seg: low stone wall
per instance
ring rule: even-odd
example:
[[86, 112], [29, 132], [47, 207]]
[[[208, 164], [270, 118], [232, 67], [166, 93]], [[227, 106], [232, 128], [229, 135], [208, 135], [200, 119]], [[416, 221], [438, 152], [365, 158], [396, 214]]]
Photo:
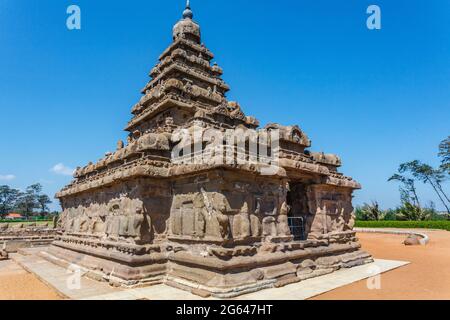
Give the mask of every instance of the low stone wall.
[[26, 248], [47, 245], [51, 244], [55, 239], [58, 233], [58, 229], [49, 228], [48, 225], [42, 225], [38, 226], [34, 225], [16, 224], [9, 224], [5, 223], [0, 225], [0, 246], [3, 252], [8, 253], [16, 252], [21, 249]]
[[376, 228], [355, 228], [353, 229], [357, 232], [364, 233], [377, 233], [388, 234], [403, 235], [412, 236], [410, 235], [416, 236], [420, 238], [419, 241], [421, 245], [425, 245], [429, 243], [429, 238], [427, 234], [413, 230], [400, 230]]

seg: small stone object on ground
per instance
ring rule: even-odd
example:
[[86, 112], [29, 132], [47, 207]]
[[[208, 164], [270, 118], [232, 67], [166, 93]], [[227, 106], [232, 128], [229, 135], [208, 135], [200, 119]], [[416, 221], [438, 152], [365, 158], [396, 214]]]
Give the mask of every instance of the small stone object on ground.
[[406, 246], [421, 245], [419, 236], [415, 235], [410, 235], [405, 239], [404, 243]]

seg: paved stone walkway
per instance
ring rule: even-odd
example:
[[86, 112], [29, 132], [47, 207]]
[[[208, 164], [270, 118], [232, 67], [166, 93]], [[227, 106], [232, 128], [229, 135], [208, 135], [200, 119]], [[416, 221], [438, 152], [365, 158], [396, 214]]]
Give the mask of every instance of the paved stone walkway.
[[40, 280], [51, 287], [52, 287], [62, 296], [68, 299], [72, 299], [76, 300], [94, 296], [99, 296], [122, 291], [121, 289], [112, 287], [105, 283], [95, 281], [85, 277], [81, 277], [79, 284], [74, 280], [73, 273], [62, 267], [56, 265], [38, 256], [38, 252], [42, 250], [42, 248], [33, 248], [31, 249], [21, 249], [28, 255], [23, 255], [19, 253], [14, 254], [10, 254], [10, 258], [12, 259], [20, 265], [27, 271], [35, 275]]
[[[37, 255], [39, 248], [25, 250], [26, 255], [18, 254], [13, 254], [12, 258], [24, 268], [37, 276], [40, 280], [56, 289], [61, 294], [69, 299], [102, 300], [200, 300], [203, 299], [188, 292], [164, 285], [157, 285], [143, 288], [131, 289], [114, 288], [105, 283], [82, 277], [79, 289], [71, 289], [68, 280], [72, 274], [65, 269], [47, 261]], [[376, 259], [374, 263], [347, 269], [343, 269], [328, 275], [303, 281], [280, 288], [272, 288], [234, 298], [238, 300], [303, 300], [335, 289], [400, 267], [409, 264], [409, 262]]]
[[383, 273], [403, 266], [409, 264], [409, 262], [400, 261], [375, 259], [375, 263], [354, 267], [350, 269], [342, 269], [330, 274], [296, 283], [280, 288], [272, 288], [238, 297], [239, 299], [258, 300], [304, 300], [352, 283], [379, 275]]

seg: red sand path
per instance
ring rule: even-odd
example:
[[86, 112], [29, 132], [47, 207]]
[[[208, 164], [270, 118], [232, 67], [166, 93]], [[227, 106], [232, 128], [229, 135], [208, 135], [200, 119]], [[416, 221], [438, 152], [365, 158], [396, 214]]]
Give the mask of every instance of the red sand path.
[[408, 261], [412, 264], [387, 272], [381, 276], [381, 290], [368, 290], [366, 281], [362, 281], [342, 287], [313, 298], [317, 300], [324, 299], [341, 299], [345, 300], [364, 299], [381, 299], [386, 300], [409, 299], [429, 299], [450, 300], [450, 232], [444, 231], [421, 230], [429, 235], [431, 241], [425, 246], [418, 246], [406, 247], [402, 243], [406, 236], [402, 236], [386, 234], [358, 234], [364, 250], [369, 252], [376, 258], [383, 259]]
[[0, 300], [58, 300], [62, 298], [52, 289], [39, 280], [33, 275], [27, 272], [12, 260], [5, 261], [0, 261]]

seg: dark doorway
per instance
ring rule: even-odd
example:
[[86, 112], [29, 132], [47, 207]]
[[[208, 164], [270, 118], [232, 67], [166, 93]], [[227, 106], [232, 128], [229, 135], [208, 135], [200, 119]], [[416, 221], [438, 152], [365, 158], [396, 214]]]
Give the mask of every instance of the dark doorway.
[[307, 239], [306, 220], [309, 213], [306, 190], [306, 186], [301, 183], [290, 183], [290, 190], [287, 195], [287, 203], [291, 208], [288, 218], [289, 225], [291, 232], [294, 237], [294, 240], [299, 241], [303, 241]]

